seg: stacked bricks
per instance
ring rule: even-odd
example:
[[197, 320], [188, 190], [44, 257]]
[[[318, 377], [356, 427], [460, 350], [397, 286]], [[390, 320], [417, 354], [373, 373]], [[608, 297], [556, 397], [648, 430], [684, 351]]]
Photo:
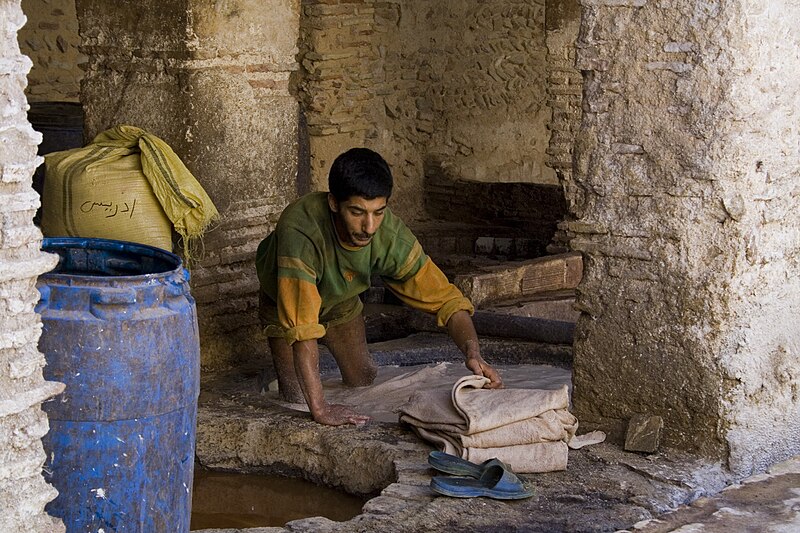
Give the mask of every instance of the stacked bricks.
[[548, 4], [546, 16], [548, 80], [547, 88], [548, 104], [553, 113], [550, 125], [551, 135], [547, 152], [549, 159], [548, 163], [557, 173], [563, 182], [570, 182], [572, 175], [572, 149], [581, 118], [582, 78], [580, 71], [575, 67], [576, 51], [575, 45], [580, 24], [580, 7], [577, 0], [564, 0]]
[[[353, 1], [333, 2], [311, 0], [303, 3], [300, 25], [300, 72], [298, 88], [301, 105], [307, 125], [310, 147], [311, 189], [327, 190], [327, 172], [334, 158], [343, 151], [354, 146], [368, 146], [380, 151], [391, 163], [398, 159], [383, 149], [386, 145], [381, 140], [386, 123], [383, 99], [399, 89], [390, 83], [385, 72], [386, 40], [400, 18], [400, 2]], [[413, 79], [406, 79], [404, 85], [413, 85]]]
[[46, 457], [40, 439], [48, 430], [47, 418], [40, 404], [63, 390], [63, 384], [44, 381], [41, 371], [46, 361], [36, 347], [41, 331], [41, 320], [33, 311], [39, 295], [35, 285], [37, 276], [53, 268], [58, 258], [40, 251], [41, 234], [31, 221], [39, 205], [38, 195], [31, 189], [31, 177], [40, 160], [36, 155], [36, 147], [42, 137], [31, 128], [26, 118], [27, 103], [24, 94], [26, 76], [31, 66], [31, 61], [20, 53], [16, 37], [25, 20], [18, 1], [0, 1], [0, 92], [3, 96], [0, 111], [0, 507], [0, 531], [27, 531], [49, 533], [64, 531], [63, 523], [44, 514], [44, 506], [58, 494], [44, 479], [40, 473]]
[[[572, 176], [572, 159], [574, 142], [581, 122], [581, 109], [583, 82], [580, 71], [575, 67], [576, 53], [576, 42], [580, 25], [580, 8], [578, 0], [563, 0], [558, 2], [550, 2], [547, 7], [546, 20], [548, 79], [547, 89], [548, 105], [552, 110], [550, 126], [551, 134], [547, 151], [549, 166], [554, 169], [561, 185], [566, 188], [575, 185]], [[567, 221], [562, 220], [548, 249], [552, 252], [564, 252], [569, 249], [568, 244], [569, 236], [565, 230]]]
[[28, 20], [25, 26], [19, 30], [19, 43], [22, 52], [33, 60], [33, 66], [28, 77], [28, 86], [26, 92], [29, 102], [51, 101], [78, 102], [80, 92], [80, 83], [83, 73], [80, 67], [85, 61], [85, 57], [79, 50], [80, 40], [78, 32], [78, 22], [74, 0], [23, 0], [22, 8]]

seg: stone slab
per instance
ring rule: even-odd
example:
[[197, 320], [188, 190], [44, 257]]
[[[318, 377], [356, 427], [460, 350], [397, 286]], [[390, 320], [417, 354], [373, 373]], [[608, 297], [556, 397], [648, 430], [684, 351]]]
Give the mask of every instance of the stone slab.
[[626, 434], [624, 449], [628, 451], [651, 453], [658, 451], [664, 426], [664, 422], [662, 417], [653, 415], [635, 415], [629, 422]]
[[455, 277], [454, 284], [478, 307], [486, 306], [487, 304], [516, 299], [544, 292], [576, 288], [582, 278], [583, 272], [582, 255], [576, 251], [523, 261], [503, 263], [473, 274], [462, 274]]

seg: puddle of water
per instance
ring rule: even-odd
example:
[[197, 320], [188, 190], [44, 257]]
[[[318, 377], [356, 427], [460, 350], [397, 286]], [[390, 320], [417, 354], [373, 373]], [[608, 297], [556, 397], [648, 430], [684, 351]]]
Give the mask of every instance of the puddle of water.
[[190, 529], [194, 531], [209, 528], [236, 528], [282, 526], [293, 520], [321, 515], [335, 521], [345, 521], [357, 516], [366, 500], [340, 491], [319, 486], [304, 480], [265, 475], [216, 472], [195, 468]]

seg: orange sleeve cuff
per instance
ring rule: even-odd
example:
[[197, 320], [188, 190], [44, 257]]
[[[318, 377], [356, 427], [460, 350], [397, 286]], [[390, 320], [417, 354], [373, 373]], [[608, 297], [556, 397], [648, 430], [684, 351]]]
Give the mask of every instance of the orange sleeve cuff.
[[322, 338], [325, 334], [325, 328], [319, 322], [319, 312], [321, 305], [321, 299], [315, 285], [306, 281], [293, 278], [278, 277], [278, 299], [277, 303], [279, 323], [282, 330], [282, 335], [290, 345], [297, 341], [301, 341]]
[[451, 300], [444, 304], [441, 309], [437, 313], [437, 325], [440, 327], [445, 327], [454, 313], [461, 311], [467, 311], [471, 316], [474, 315], [474, 307], [470, 300], [462, 296], [462, 297]]
[[322, 338], [325, 334], [325, 328], [320, 324], [306, 324], [287, 329], [284, 332], [283, 336], [287, 343], [287, 344], [291, 345], [296, 342]]

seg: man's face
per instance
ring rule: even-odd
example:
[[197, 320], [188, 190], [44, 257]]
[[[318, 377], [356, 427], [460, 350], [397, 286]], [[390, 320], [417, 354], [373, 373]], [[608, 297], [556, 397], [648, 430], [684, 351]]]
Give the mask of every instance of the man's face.
[[341, 202], [337, 202], [333, 195], [329, 193], [328, 198], [329, 207], [333, 213], [334, 224], [340, 240], [347, 245], [355, 247], [364, 247], [370, 243], [374, 235], [382, 223], [388, 200], [385, 196], [372, 199], [367, 199], [357, 196], [351, 197]]

